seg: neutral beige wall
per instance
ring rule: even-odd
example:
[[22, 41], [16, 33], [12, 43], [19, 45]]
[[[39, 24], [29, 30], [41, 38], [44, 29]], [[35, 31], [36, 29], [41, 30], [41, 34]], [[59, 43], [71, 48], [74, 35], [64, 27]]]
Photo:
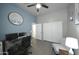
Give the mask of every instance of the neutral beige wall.
[[[75, 14], [75, 4], [68, 4], [70, 5], [66, 8], [56, 11], [53, 12], [53, 10], [51, 13], [44, 15], [39, 16], [37, 17], [37, 21], [35, 22], [39, 23], [43, 23], [57, 21], [63, 21], [63, 37], [69, 36], [77, 38], [79, 41], [79, 25], [75, 25], [74, 22], [75, 21], [70, 21], [69, 17], [72, 16], [74, 17], [75, 16], [74, 12]], [[75, 51], [77, 55], [78, 54], [79, 54], [79, 49]], [[63, 41], [66, 39], [62, 40], [62, 43], [66, 43]], [[72, 14], [73, 11], [73, 16]]]
[[[67, 36], [69, 36], [77, 38], [79, 42], [79, 25], [75, 25], [75, 22], [74, 24], [75, 18], [74, 18], [75, 14], [75, 4], [71, 4], [68, 8], [68, 20], [67, 24], [68, 22], [68, 27]], [[73, 16], [74, 19], [73, 18], [73, 21], [70, 21], [69, 17], [72, 16]], [[75, 51], [77, 55], [78, 54], [79, 54], [79, 49]], [[73, 15], [72, 14], [73, 12]]]
[[[56, 21], [62, 21], [63, 23], [63, 37], [66, 37], [67, 29], [67, 8], [62, 8], [64, 9], [61, 9], [57, 11], [52, 11], [51, 13], [44, 15], [39, 16], [37, 17], [37, 21], [35, 22], [40, 23], [46, 23]], [[64, 43], [64, 40], [62, 40], [62, 43]]]

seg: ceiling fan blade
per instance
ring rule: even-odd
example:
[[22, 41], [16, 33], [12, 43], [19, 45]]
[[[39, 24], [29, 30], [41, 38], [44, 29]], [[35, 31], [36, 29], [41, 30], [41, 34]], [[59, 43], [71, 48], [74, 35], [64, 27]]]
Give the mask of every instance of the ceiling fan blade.
[[48, 8], [48, 6], [44, 4], [40, 4], [42, 5], [42, 7]]
[[30, 4], [32, 5], [28, 5], [27, 7], [35, 6], [37, 4]]

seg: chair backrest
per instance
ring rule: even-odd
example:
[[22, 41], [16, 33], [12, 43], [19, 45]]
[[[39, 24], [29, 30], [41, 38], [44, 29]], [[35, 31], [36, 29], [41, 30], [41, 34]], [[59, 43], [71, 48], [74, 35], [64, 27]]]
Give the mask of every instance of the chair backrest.
[[15, 39], [18, 38], [18, 34], [16, 33], [12, 33], [10, 34], [6, 34], [6, 40], [10, 41]]
[[26, 36], [28, 37], [25, 37], [22, 39], [22, 43], [21, 43], [23, 47], [29, 47], [31, 43], [31, 36]]

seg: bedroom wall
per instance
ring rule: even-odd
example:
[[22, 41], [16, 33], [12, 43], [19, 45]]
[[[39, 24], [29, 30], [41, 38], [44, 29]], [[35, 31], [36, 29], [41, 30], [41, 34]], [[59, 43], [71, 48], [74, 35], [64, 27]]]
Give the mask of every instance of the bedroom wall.
[[[24, 10], [15, 4], [0, 4], [0, 40], [4, 39], [5, 35], [6, 34], [10, 33], [23, 32], [30, 32], [32, 28], [32, 23], [35, 22], [36, 18], [36, 17], [32, 15], [27, 11]], [[24, 20], [22, 25], [18, 26], [11, 24], [8, 19], [8, 14], [13, 11], [14, 11], [15, 11], [22, 15], [22, 16]]]
[[[75, 14], [75, 4], [68, 4], [70, 5], [66, 8], [56, 11], [52, 11], [52, 12], [45, 15], [42, 15], [37, 17], [37, 21], [35, 22], [40, 23], [44, 23], [56, 21], [62, 21], [63, 23], [63, 37], [68, 37], [66, 36], [74, 37], [78, 39], [78, 43], [79, 41], [79, 25], [75, 25], [74, 22], [75, 21], [70, 21], [69, 17], [72, 16], [74, 17], [75, 16], [74, 12]], [[76, 51], [75, 49], [75, 54], [79, 55], [79, 49], [77, 49]], [[64, 40], [66, 39], [62, 40], [61, 39], [62, 43], [66, 42]], [[72, 14], [73, 11], [73, 16]], [[78, 45], [79, 47], [79, 44]]]
[[[68, 22], [68, 27], [67, 36], [74, 37], [78, 39], [78, 43], [79, 41], [79, 25], [75, 25], [74, 20], [76, 19], [73, 19], [73, 21], [70, 21], [69, 17], [72, 16], [75, 16], [75, 4], [71, 4], [68, 8], [68, 20], [67, 24]], [[74, 51], [76, 52], [75, 53], [79, 55], [79, 49], [78, 49]], [[73, 15], [72, 14], [73, 11]], [[79, 44], [78, 45], [79, 47]]]
[[[67, 8], [62, 8], [64, 9], [61, 9], [57, 11], [52, 11], [52, 12], [45, 15], [42, 15], [37, 17], [37, 21], [35, 22], [40, 23], [45, 23], [57, 21], [62, 21], [63, 23], [63, 37], [66, 37], [67, 31]], [[63, 44], [65, 41], [64, 39], [61, 40]]]

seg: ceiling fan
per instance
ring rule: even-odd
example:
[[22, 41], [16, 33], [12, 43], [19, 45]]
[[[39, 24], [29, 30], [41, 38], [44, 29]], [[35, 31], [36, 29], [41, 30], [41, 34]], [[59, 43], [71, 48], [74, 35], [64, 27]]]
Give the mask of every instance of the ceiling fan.
[[45, 4], [43, 3], [35, 3], [33, 4], [27, 5], [27, 7], [37, 6], [36, 7], [38, 13], [40, 11], [38, 10], [42, 7], [47, 8], [49, 7]]

